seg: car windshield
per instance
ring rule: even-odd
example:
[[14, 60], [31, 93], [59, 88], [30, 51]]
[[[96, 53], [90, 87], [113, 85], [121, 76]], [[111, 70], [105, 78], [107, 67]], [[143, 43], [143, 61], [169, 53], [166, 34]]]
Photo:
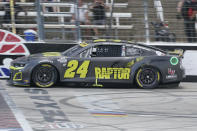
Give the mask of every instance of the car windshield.
[[83, 48], [83, 47], [79, 45], [75, 45], [77, 46], [71, 47], [71, 48], [67, 50], [62, 53], [64, 56], [70, 56], [75, 52]]

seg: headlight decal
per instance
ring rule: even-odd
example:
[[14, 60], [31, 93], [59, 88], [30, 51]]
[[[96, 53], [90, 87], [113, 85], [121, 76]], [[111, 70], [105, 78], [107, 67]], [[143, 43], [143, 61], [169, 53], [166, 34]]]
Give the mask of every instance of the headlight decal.
[[18, 72], [14, 75], [13, 79], [14, 81], [18, 81], [22, 80], [22, 72]]
[[26, 65], [23, 63], [14, 63], [13, 66], [17, 68], [18, 67], [24, 67]]
[[10, 66], [10, 69], [13, 70], [20, 70], [24, 68], [25, 67], [18, 67]]

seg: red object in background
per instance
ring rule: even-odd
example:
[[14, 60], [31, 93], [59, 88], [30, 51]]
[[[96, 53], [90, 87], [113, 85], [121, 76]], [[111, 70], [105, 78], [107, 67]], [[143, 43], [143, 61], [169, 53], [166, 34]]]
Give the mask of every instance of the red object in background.
[[2, 41], [5, 35], [5, 33], [4, 32], [0, 32], [0, 43]]
[[0, 53], [2, 53], [6, 52], [14, 47], [16, 45], [11, 44], [13, 45], [9, 44], [11, 45], [3, 45], [0, 50]]
[[23, 47], [21, 46], [23, 45], [21, 45], [17, 47], [10, 53], [25, 53], [25, 51]]
[[[10, 45], [3, 45], [1, 49], [0, 48], [0, 53], [4, 53], [14, 48], [16, 45], [12, 44], [8, 44]], [[17, 47], [12, 51], [9, 53], [25, 53], [25, 51], [22, 45], [20, 45]]]
[[193, 14], [193, 9], [191, 8], [190, 7], [188, 11], [188, 15], [190, 18]]
[[8, 42], [21, 42], [19, 41], [21, 40], [16, 37], [10, 34], [8, 34], [5, 41]]
[[168, 68], [168, 74], [173, 75], [175, 74], [175, 70], [173, 70], [170, 68]]

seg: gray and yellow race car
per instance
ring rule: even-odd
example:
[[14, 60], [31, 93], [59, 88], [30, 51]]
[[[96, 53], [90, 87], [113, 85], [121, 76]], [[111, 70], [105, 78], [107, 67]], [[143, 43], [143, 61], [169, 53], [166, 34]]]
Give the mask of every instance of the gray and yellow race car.
[[31, 55], [28, 57], [24, 57], [18, 58], [11, 63], [10, 69], [11, 73], [10, 78], [11, 83], [15, 85], [28, 86], [34, 84], [39, 87], [50, 87], [54, 85], [58, 82], [76, 83], [77, 82], [84, 83], [88, 83], [89, 86], [96, 86], [101, 87], [105, 85], [105, 83], [124, 83], [132, 85], [136, 85], [142, 88], [155, 88], [160, 84], [175, 83], [179, 83], [185, 77], [184, 69], [182, 66], [182, 55], [183, 53], [180, 49], [175, 52], [167, 52], [151, 46], [118, 40], [102, 40], [94, 40], [93, 42], [87, 43], [84, 42], [73, 47], [69, 49], [64, 52], [49, 52], [38, 54]]

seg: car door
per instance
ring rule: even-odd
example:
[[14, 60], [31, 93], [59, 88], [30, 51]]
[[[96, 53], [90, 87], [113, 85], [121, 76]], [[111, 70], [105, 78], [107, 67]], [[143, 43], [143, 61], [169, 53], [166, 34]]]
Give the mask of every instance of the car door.
[[91, 62], [90, 69], [91, 71], [88, 76], [91, 81], [104, 82], [125, 82], [129, 80], [130, 76], [130, 68], [126, 68], [125, 66], [127, 62], [128, 64], [128, 59], [124, 57], [123, 47], [125, 47], [121, 44], [115, 44], [117, 45], [109, 44], [99, 44], [101, 45], [96, 45], [92, 47], [90, 55]]
[[62, 81], [66, 82], [70, 81], [71, 82], [75, 81], [78, 82], [89, 82], [88, 76], [89, 76], [91, 62], [89, 53], [91, 48], [86, 48], [88, 49], [83, 50], [74, 56], [70, 57], [67, 58], [66, 64], [63, 70], [64, 70], [63, 72], [64, 74], [62, 76]]
[[76, 56], [69, 58], [68, 57], [67, 65], [65, 69], [64, 77], [64, 81], [72, 81], [89, 82], [93, 82], [97, 81], [104, 82], [114, 82], [119, 82], [124, 80], [128, 80], [130, 75], [129, 76], [130, 70], [126, 68], [124, 68], [125, 59], [124, 59], [122, 50], [123, 46], [122, 45], [102, 44], [98, 45], [97, 43], [97, 45], [93, 45], [93, 46], [79, 52]]

